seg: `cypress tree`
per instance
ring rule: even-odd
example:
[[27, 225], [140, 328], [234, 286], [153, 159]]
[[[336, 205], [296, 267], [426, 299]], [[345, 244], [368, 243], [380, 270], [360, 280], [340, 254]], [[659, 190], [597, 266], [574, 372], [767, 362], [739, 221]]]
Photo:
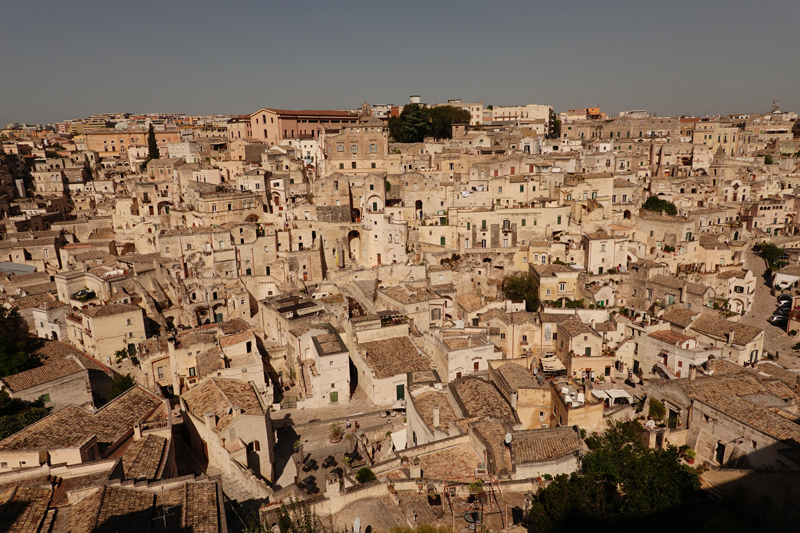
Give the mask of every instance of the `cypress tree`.
[[148, 135], [148, 160], [159, 159], [160, 155], [158, 146], [155, 135], [154, 130], [152, 122], [149, 126]]

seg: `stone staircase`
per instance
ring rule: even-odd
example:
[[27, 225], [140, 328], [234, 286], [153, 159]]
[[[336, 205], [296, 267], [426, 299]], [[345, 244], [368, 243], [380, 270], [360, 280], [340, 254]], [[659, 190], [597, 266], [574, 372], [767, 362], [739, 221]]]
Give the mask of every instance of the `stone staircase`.
[[215, 467], [209, 467], [207, 474], [210, 478], [215, 478], [220, 479], [224, 493], [230, 500], [234, 500], [241, 503], [242, 502], [253, 500], [263, 500], [263, 496], [254, 489], [248, 486], [245, 482], [234, 475], [226, 473]]

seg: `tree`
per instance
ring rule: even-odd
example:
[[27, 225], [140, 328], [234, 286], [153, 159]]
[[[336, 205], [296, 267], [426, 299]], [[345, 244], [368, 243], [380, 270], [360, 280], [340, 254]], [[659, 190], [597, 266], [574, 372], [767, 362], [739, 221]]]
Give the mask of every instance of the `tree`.
[[533, 275], [529, 273], [518, 273], [513, 275], [505, 277], [502, 283], [502, 288], [505, 298], [517, 302], [526, 301], [526, 310], [532, 312], [537, 310], [538, 306], [538, 293]]
[[389, 120], [390, 135], [394, 142], [403, 143], [409, 143], [422, 142], [426, 137], [431, 136], [438, 138], [452, 138], [452, 125], [458, 123], [469, 123], [471, 114], [467, 110], [451, 106], [425, 107], [419, 104], [407, 104], [403, 109], [399, 117], [394, 117]]
[[782, 259], [786, 250], [772, 243], [761, 243], [760, 248], [759, 255], [766, 261], [771, 269], [776, 270], [782, 266]]
[[153, 124], [151, 123], [148, 130], [148, 160], [159, 159], [160, 157], [160, 153], [154, 130]]
[[129, 374], [124, 375], [117, 375], [113, 380], [109, 392], [109, 398], [112, 399], [124, 393], [135, 385], [135, 379]]
[[654, 420], [659, 421], [663, 421], [666, 415], [666, 409], [663, 403], [657, 399], [654, 398], [650, 398], [649, 403], [649, 414]]
[[281, 533], [326, 533], [326, 529], [317, 514], [299, 500], [290, 498], [289, 505], [283, 504], [278, 512], [278, 526]]
[[36, 347], [38, 341], [30, 336], [27, 323], [21, 316], [16, 308], [8, 309], [0, 306], [0, 377], [6, 377], [39, 366], [41, 362], [30, 355]]
[[774, 161], [772, 155], [767, 154], [766, 156], [765, 154], [764, 163], [766, 165], [772, 165]]
[[557, 476], [553, 482], [537, 494], [531, 506], [530, 517], [534, 529], [542, 533], [590, 528], [594, 531], [629, 531], [643, 522], [661, 524], [660, 520], [686, 520], [681, 510], [689, 508], [700, 486], [698, 474], [694, 469], [678, 462], [678, 448], [652, 450], [643, 445], [638, 436], [641, 427], [637, 422], [611, 421], [604, 435], [591, 437], [586, 440], [591, 449], [584, 458], [581, 473]]
[[362, 483], [366, 483], [377, 479], [374, 473], [368, 467], [363, 467], [356, 472], [356, 481], [361, 484]]
[[549, 118], [549, 125], [548, 129], [547, 138], [552, 139], [556, 139], [560, 138], [561, 128], [561, 123], [558, 117], [553, 109], [550, 109]]
[[673, 216], [678, 214], [676, 206], [671, 202], [662, 199], [655, 195], [649, 197], [641, 207], [650, 211], [659, 212], [663, 211], [667, 214]]

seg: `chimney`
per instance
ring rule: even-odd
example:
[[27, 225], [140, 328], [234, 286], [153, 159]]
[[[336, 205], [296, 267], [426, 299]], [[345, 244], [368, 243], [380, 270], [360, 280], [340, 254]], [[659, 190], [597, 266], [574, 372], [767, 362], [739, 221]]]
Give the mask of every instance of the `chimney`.
[[213, 429], [216, 424], [216, 417], [214, 413], [212, 412], [206, 412], [204, 416], [206, 426], [209, 430]]
[[241, 407], [237, 406], [232, 406], [232, 413], [234, 417], [237, 417], [242, 414], [242, 410]]
[[511, 395], [511, 405], [512, 409], [516, 411], [517, 406], [518, 394], [517, 392], [512, 392]]
[[727, 343], [730, 347], [731, 346], [733, 345], [734, 337], [734, 333], [736, 333], [732, 330], [731, 330], [728, 335], [728, 339]]
[[685, 303], [686, 301], [686, 285], [683, 285], [680, 289], [680, 295], [679, 300], [680, 298], [680, 303]]
[[142, 439], [141, 424], [138, 422], [133, 425], [134, 440], [138, 441]]
[[440, 425], [440, 410], [439, 406], [434, 406], [433, 411], [433, 427], [437, 429]]
[[710, 375], [714, 373], [716, 361], [716, 359], [714, 355], [710, 355], [706, 363], [706, 373]]
[[690, 381], [694, 381], [696, 379], [696, 375], [697, 371], [696, 365], [689, 365], [689, 377]]

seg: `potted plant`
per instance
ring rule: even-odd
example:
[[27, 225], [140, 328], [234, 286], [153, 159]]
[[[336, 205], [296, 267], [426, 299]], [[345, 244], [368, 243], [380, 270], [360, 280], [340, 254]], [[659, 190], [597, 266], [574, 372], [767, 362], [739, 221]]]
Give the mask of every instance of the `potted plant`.
[[300, 448], [300, 440], [298, 439], [294, 441], [293, 445], [293, 449], [294, 453], [295, 453], [299, 452]]
[[342, 441], [343, 435], [343, 429], [340, 423], [336, 422], [330, 425], [330, 435], [329, 439], [331, 443], [338, 443]]
[[468, 489], [471, 494], [478, 494], [483, 491], [482, 486], [482, 480], [477, 478], [474, 481], [468, 484]]
[[685, 460], [689, 464], [694, 464], [696, 456], [696, 452], [687, 445], [682, 445], [679, 449], [679, 456]]
[[389, 483], [387, 486], [388, 491], [393, 494], [397, 494], [396, 493], [395, 485], [393, 483]]

